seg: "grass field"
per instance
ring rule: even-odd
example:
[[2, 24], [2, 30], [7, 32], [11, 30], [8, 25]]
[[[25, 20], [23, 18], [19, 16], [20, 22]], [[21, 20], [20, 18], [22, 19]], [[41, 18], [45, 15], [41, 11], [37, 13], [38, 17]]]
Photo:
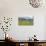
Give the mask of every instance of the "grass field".
[[33, 21], [29, 21], [23, 20], [24, 21], [19, 21], [19, 23], [17, 24], [22, 25], [33, 25]]

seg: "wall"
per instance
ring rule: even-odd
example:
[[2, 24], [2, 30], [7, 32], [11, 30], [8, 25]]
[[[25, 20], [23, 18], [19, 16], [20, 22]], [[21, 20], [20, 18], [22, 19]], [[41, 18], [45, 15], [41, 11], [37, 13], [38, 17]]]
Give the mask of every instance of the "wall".
[[[44, 26], [45, 20], [44, 22], [44, 17], [46, 14], [46, 8], [34, 8], [30, 6], [28, 0], [0, 0], [0, 16], [7, 16], [5, 17], [9, 16], [7, 17], [13, 17], [13, 20], [11, 28], [9, 32], [11, 34], [13, 34], [11, 35], [17, 39], [22, 40], [26, 40], [30, 37], [31, 37], [35, 34], [36, 34], [38, 39], [41, 40], [45, 39], [44, 36], [44, 30], [45, 24]], [[27, 16], [31, 17], [29, 16], [34, 16], [34, 25], [32, 26], [26, 26], [22, 27], [24, 26], [19, 26], [17, 25], [18, 21], [18, 17], [21, 17], [19, 16], [24, 16], [29, 17]], [[1, 35], [1, 37], [0, 40], [2, 37]]]
[[44, 31], [45, 29], [44, 34], [44, 39], [46, 39], [46, 15], [45, 18], [45, 22], [44, 26], [45, 24], [45, 28]]

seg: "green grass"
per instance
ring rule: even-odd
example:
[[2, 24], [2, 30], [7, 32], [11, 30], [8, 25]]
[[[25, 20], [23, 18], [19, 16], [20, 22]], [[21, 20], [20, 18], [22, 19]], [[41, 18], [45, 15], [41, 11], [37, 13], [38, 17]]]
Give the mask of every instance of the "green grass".
[[17, 24], [22, 25], [33, 25], [33, 22], [31, 21], [19, 21], [19, 23]]

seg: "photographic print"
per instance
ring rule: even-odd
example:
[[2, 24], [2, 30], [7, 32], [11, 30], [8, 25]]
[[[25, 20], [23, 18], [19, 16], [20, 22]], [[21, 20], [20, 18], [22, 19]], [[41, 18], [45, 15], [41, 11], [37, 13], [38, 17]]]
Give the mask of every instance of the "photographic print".
[[29, 17], [19, 17], [18, 20], [18, 24], [21, 25], [25, 25], [23, 26], [28, 25], [33, 25], [33, 18]]

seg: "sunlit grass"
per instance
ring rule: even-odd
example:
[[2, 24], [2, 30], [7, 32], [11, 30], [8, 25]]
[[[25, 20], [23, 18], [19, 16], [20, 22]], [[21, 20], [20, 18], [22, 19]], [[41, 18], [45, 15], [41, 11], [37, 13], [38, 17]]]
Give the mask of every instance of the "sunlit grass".
[[25, 21], [19, 21], [19, 23], [17, 24], [22, 25], [33, 25], [33, 21], [29, 21], [23, 20]]

